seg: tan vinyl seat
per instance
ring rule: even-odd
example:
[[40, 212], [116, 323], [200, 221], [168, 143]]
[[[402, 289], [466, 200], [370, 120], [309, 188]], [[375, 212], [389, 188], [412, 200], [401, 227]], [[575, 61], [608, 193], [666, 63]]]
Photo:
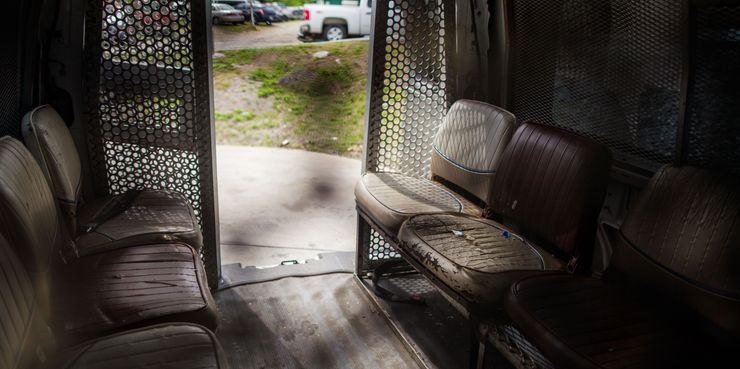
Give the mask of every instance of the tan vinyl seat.
[[725, 367], [740, 347], [740, 269], [738, 265], [740, 247], [740, 180], [692, 167], [663, 167], [653, 178], [639, 196], [615, 238], [614, 254], [609, 268], [602, 279], [548, 273], [527, 277], [513, 284], [506, 299], [505, 308], [514, 323], [558, 368], [673, 368]]
[[460, 214], [421, 214], [412, 217], [404, 223], [399, 233], [399, 249], [454, 291], [470, 302], [474, 310], [489, 304], [499, 304], [512, 282], [533, 271], [565, 269], [569, 261], [573, 266], [578, 257], [584, 263], [588, 263], [588, 250], [593, 247], [597, 216], [606, 193], [611, 157], [607, 148], [586, 138], [552, 127], [526, 122], [518, 128], [502, 157], [499, 170], [492, 184], [489, 198], [490, 214], [508, 226], [498, 222]]
[[[38, 165], [28, 150], [18, 140], [4, 136], [0, 141], [0, 231], [16, 249], [42, 293], [49, 293], [52, 298], [51, 308], [45, 305], [44, 310], [52, 312], [50, 323], [59, 335], [78, 341], [129, 327], [161, 322], [186, 321], [200, 324], [212, 329], [217, 326], [217, 311], [207, 283], [201, 259], [191, 246], [179, 242], [143, 244], [81, 257], [74, 257], [73, 246], [59, 217], [53, 195]], [[66, 265], [60, 255], [65, 255]]]
[[394, 238], [402, 223], [412, 215], [423, 213], [444, 212], [462, 212], [479, 216], [483, 210], [477, 205], [488, 203], [488, 190], [498, 168], [502, 152], [508, 143], [516, 127], [516, 118], [506, 110], [485, 103], [469, 100], [459, 100], [452, 105], [434, 139], [431, 164], [432, 178], [438, 181], [392, 173], [366, 173], [355, 186], [355, 195], [358, 208], [368, 216], [373, 224]]
[[0, 367], [10, 369], [31, 369], [36, 368], [65, 369], [150, 368], [165, 369], [228, 368], [227, 363], [219, 343], [209, 330], [201, 326], [184, 323], [172, 323], [143, 328], [98, 338], [70, 348], [59, 349], [48, 327], [45, 314], [40, 308], [48, 297], [36, 290], [30, 277], [4, 237], [0, 236], [0, 303], [3, 307], [0, 311], [0, 327], [3, 327], [4, 337], [0, 342]]
[[81, 197], [82, 171], [79, 156], [72, 137], [63, 120], [51, 106], [43, 105], [27, 113], [23, 120], [22, 127], [25, 143], [43, 170], [53, 190], [62, 211], [63, 217], [75, 239], [79, 252], [84, 255], [132, 245], [177, 240], [184, 242], [200, 251], [203, 241], [198, 222], [193, 210], [185, 196], [174, 191], [148, 190], [138, 193], [130, 204], [125, 204], [126, 208], [99, 222], [94, 221], [105, 208], [122, 199], [124, 195], [102, 197], [85, 202]]

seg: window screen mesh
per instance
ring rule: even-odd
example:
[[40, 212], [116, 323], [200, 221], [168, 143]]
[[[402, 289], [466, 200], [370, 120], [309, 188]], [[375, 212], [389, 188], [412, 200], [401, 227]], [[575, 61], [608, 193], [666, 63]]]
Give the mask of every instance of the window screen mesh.
[[551, 1], [511, 0], [512, 22], [512, 110], [521, 121], [531, 120], [560, 127], [588, 136], [609, 146], [617, 160], [650, 170], [674, 159], [679, 112], [682, 62], [681, 47], [681, 2], [672, 0], [641, 1], [617, 0], [602, 1], [582, 0]]
[[101, 0], [88, 3], [86, 22], [86, 40], [85, 59], [87, 63], [86, 88], [86, 116], [91, 164], [97, 192], [119, 194], [131, 189], [166, 189], [180, 191], [188, 197], [200, 221], [204, 237], [203, 257], [211, 284], [217, 282], [217, 246], [215, 228], [215, 207], [213, 191], [208, 60], [206, 17], [206, 2], [194, 0]]
[[5, 5], [5, 11], [7, 15], [3, 21], [7, 22], [4, 30], [3, 40], [8, 40], [3, 45], [3, 52], [0, 52], [0, 137], [10, 135], [20, 139], [20, 103], [20, 75], [19, 60], [18, 37], [19, 26], [17, 22], [20, 11], [20, 6], [19, 2], [11, 2]]
[[395, 172], [418, 176], [428, 175], [431, 155], [431, 141], [450, 104], [451, 85], [447, 77], [450, 66], [447, 53], [451, 40], [454, 9], [447, 9], [443, 0], [395, 0], [379, 2], [377, 6], [374, 39], [371, 83], [368, 140], [366, 162], [368, 171]]
[[687, 162], [691, 164], [718, 169], [740, 175], [740, 6], [697, 7], [692, 13], [693, 22], [692, 43], [692, 74], [688, 101], [687, 138]]

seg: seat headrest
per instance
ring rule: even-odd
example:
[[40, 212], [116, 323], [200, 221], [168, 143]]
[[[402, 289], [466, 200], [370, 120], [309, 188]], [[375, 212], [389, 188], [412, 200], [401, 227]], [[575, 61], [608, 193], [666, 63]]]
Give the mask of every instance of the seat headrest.
[[43, 105], [34, 109], [25, 115], [22, 121], [22, 131], [26, 145], [39, 164], [60, 205], [61, 210], [70, 232], [75, 232], [76, 228], [77, 209], [80, 197], [81, 185], [81, 165], [79, 155], [68, 127], [54, 108], [49, 105]]
[[444, 119], [433, 141], [433, 150], [431, 169], [434, 176], [441, 178], [466, 191], [484, 202], [488, 201], [487, 197], [491, 182], [500, 164], [502, 155], [516, 128], [516, 119], [513, 114], [501, 108], [481, 102], [470, 100], [459, 100], [452, 105]]
[[63, 201], [73, 203], [78, 201], [81, 183], [81, 166], [78, 152], [71, 134], [66, 124], [54, 108], [49, 105], [42, 105], [27, 113], [24, 117], [22, 123], [22, 130], [25, 143], [47, 176], [57, 198]]
[[638, 198], [621, 228], [622, 234], [631, 244], [654, 262], [680, 276], [717, 292], [724, 292], [740, 299], [740, 179], [694, 167], [683, 167], [665, 166], [656, 173]]
[[496, 171], [503, 152], [516, 127], [516, 119], [513, 114], [499, 107], [478, 101], [468, 100], [458, 100], [451, 106], [438, 131], [433, 142], [434, 149], [443, 157], [458, 166], [471, 172], [486, 173], [492, 173]]
[[611, 165], [611, 153], [606, 147], [592, 140], [554, 127], [533, 123], [525, 123], [518, 128], [502, 157], [501, 165], [491, 188], [491, 200], [490, 209], [493, 213], [518, 226], [521, 232], [533, 239], [554, 247], [571, 256], [586, 255], [593, 248], [597, 218], [605, 197]]

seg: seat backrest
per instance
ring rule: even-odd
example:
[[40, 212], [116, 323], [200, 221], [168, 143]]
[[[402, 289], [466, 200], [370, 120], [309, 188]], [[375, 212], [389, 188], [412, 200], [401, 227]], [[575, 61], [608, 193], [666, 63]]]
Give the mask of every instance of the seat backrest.
[[6, 239], [0, 235], [0, 307], [0, 326], [3, 332], [3, 339], [0, 339], [0, 367], [11, 369], [21, 369], [41, 367], [53, 348], [53, 337], [40, 310], [42, 304], [38, 300], [48, 298], [35, 293], [32, 282], [19, 259], [12, 250]]
[[593, 248], [598, 214], [605, 198], [611, 164], [611, 154], [605, 146], [584, 137], [553, 127], [532, 123], [525, 123], [518, 128], [503, 155], [500, 168], [491, 187], [491, 200], [488, 211], [504, 222], [514, 224], [523, 235], [534, 241], [560, 250], [564, 257], [578, 257], [580, 266], [589, 266]]
[[35, 288], [44, 295], [48, 295], [49, 274], [59, 261], [58, 253], [63, 243], [69, 240], [60, 221], [53, 195], [39, 166], [29, 151], [16, 139], [7, 136], [0, 138], [0, 232], [15, 248], [16, 252], [34, 281]]
[[43, 105], [34, 109], [25, 115], [22, 122], [22, 131], [26, 145], [38, 162], [54, 192], [70, 231], [74, 233], [76, 228], [77, 208], [80, 200], [81, 180], [81, 167], [79, 155], [69, 129], [54, 108], [49, 105]]
[[481, 102], [470, 100], [459, 100], [452, 105], [447, 114], [434, 139], [431, 166], [432, 175], [442, 179], [478, 198], [484, 203], [488, 203], [489, 188], [499, 166], [504, 149], [509, 142], [516, 128], [516, 119], [513, 114], [501, 108]]
[[740, 337], [740, 179], [692, 167], [678, 167], [666, 166], [657, 172], [636, 200], [621, 228], [621, 237], [616, 244], [610, 267], [642, 286], [650, 286], [678, 300], [720, 327]]

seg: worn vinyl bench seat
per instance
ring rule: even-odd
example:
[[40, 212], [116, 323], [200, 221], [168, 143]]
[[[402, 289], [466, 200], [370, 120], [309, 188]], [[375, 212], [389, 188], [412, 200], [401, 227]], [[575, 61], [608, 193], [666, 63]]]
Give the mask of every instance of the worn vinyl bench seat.
[[0, 326], [4, 327], [4, 339], [0, 341], [0, 367], [10, 369], [89, 369], [132, 368], [173, 369], [228, 368], [223, 351], [212, 332], [202, 326], [185, 323], [168, 323], [96, 338], [78, 345], [64, 348], [66, 342], [58, 342], [49, 330], [43, 306], [48, 305], [49, 296], [34, 287], [33, 281], [25, 270], [24, 266], [4, 237], [0, 236], [0, 303], [5, 308], [0, 310]]
[[640, 195], [615, 237], [613, 259], [602, 280], [561, 274], [546, 274], [529, 276], [513, 284], [505, 300], [505, 309], [512, 321], [558, 368], [673, 368], [726, 367], [740, 346], [740, 270], [737, 257], [740, 246], [740, 180], [692, 167], [663, 167], [652, 179]]
[[68, 275], [59, 276], [65, 286], [76, 286], [80, 291], [71, 295], [67, 289], [55, 296], [50, 324], [72, 340], [87, 339], [126, 328], [165, 322], [191, 322], [216, 330], [218, 323], [217, 308], [208, 287], [205, 271], [198, 255], [189, 245], [177, 243], [134, 246], [92, 255], [70, 262]]
[[478, 217], [454, 214], [428, 214], [414, 216], [405, 223], [399, 237], [406, 253], [422, 264], [428, 272], [475, 305], [484, 305], [494, 303], [505, 293], [512, 282], [536, 270], [565, 270], [565, 263], [547, 251], [492, 221]]
[[[105, 196], [87, 201], [81, 196], [82, 172], [80, 158], [69, 130], [59, 114], [49, 104], [35, 108], [24, 116], [22, 126], [25, 143], [36, 159], [50, 184], [61, 209], [63, 217], [77, 245], [79, 253], [83, 255], [144, 243], [170, 242], [174, 240], [184, 242], [198, 250], [202, 248], [203, 240], [197, 218], [186, 197], [178, 192], [166, 190], [148, 190], [131, 192], [128, 199], [125, 194]], [[105, 215], [106, 207], [121, 208]], [[147, 165], [143, 161], [129, 165]]]
[[607, 148], [586, 138], [556, 128], [526, 122], [518, 128], [502, 156], [500, 168], [490, 187], [489, 206], [488, 212], [501, 222], [458, 214], [422, 214], [413, 216], [404, 223], [399, 232], [399, 250], [427, 275], [431, 275], [464, 299], [471, 309], [480, 314], [491, 311], [485, 307], [492, 304], [500, 307], [505, 293], [513, 282], [529, 273], [546, 270], [563, 270], [579, 261], [588, 264], [589, 249], [593, 247], [597, 216], [605, 195], [611, 158]]
[[78, 257], [73, 254], [73, 245], [59, 216], [52, 192], [39, 166], [31, 154], [19, 141], [7, 136], [0, 139], [0, 231], [11, 243], [41, 292], [52, 298], [51, 302], [43, 309], [52, 313], [49, 321], [56, 334], [70, 341], [78, 341], [124, 329], [161, 322], [183, 321], [201, 324], [213, 330], [217, 325], [217, 310], [208, 286], [201, 258], [192, 246], [179, 242], [141, 244]]
[[480, 215], [482, 210], [479, 204], [486, 204], [488, 189], [498, 167], [501, 155], [516, 127], [516, 118], [508, 111], [485, 103], [469, 100], [459, 100], [452, 105], [434, 138], [431, 165], [431, 179], [408, 176], [397, 173], [366, 173], [356, 185], [355, 194], [357, 205], [360, 211], [370, 218], [370, 222], [394, 239], [402, 223], [412, 215], [423, 213], [444, 212], [455, 212]]

